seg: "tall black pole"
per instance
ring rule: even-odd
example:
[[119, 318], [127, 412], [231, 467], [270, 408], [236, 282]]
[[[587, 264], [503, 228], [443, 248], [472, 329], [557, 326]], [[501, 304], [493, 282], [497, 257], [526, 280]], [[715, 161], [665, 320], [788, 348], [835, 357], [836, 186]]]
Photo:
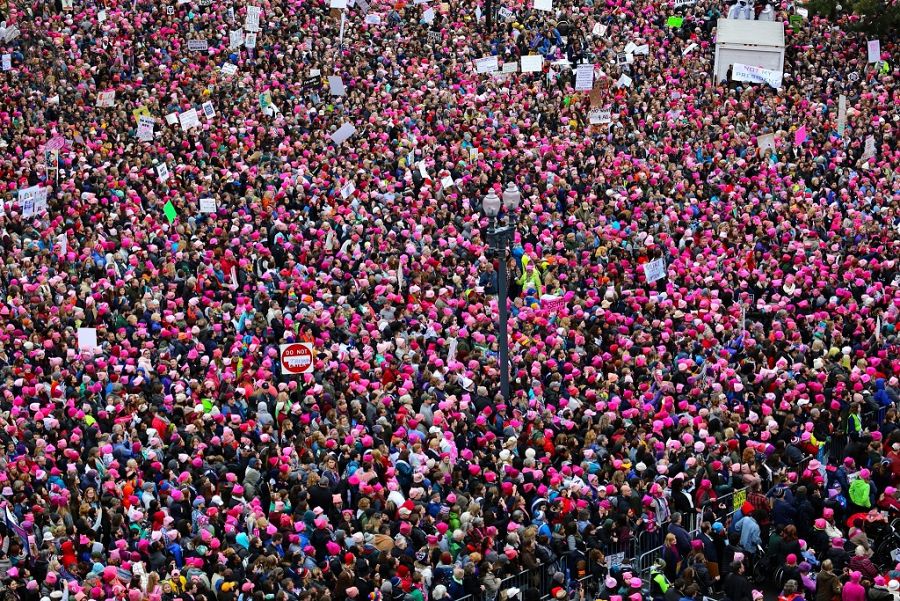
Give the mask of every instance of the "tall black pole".
[[507, 253], [506, 240], [503, 240], [498, 252], [499, 259], [498, 280], [499, 329], [499, 355], [501, 382], [501, 392], [505, 402], [509, 403], [510, 397], [508, 346], [508, 338], [507, 334], [508, 326], [507, 295]]

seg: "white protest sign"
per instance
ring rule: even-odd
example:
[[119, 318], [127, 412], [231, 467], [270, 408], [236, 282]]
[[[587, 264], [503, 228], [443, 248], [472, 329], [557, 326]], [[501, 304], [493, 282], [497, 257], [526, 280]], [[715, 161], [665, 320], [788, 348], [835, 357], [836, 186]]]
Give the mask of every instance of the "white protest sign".
[[167, 6], [166, 9], [166, 14], [169, 15], [174, 15], [175, 11], [175, 7], [173, 6]]
[[696, 0], [674, 0], [674, 8], [677, 9], [684, 7], [696, 5]]
[[687, 55], [698, 47], [699, 46], [695, 43], [691, 43], [690, 45], [685, 48], [682, 52], [682, 56], [686, 56]]
[[257, 33], [250, 32], [245, 35], [244, 40], [244, 44], [248, 49], [252, 49], [256, 47], [257, 39]]
[[381, 15], [377, 14], [368, 14], [365, 16], [364, 23], [372, 25], [377, 25], [381, 24]]
[[782, 87], [782, 73], [754, 66], [738, 63], [732, 64], [732, 80], [754, 83], [764, 83], [769, 85], [774, 88], [779, 89]]
[[630, 54], [634, 53], [634, 52], [637, 47], [637, 46], [633, 41], [629, 41], [627, 45], [625, 46], [624, 51], [626, 54]]
[[518, 71], [518, 61], [508, 61], [503, 64], [502, 69], [502, 73], [514, 73]]
[[237, 66], [231, 63], [225, 63], [221, 68], [224, 75], [230, 77], [236, 74], [238, 70]]
[[800, 7], [795, 7], [795, 12], [799, 15], [805, 19], [808, 19], [809, 13], [808, 9]]
[[422, 17], [422, 21], [427, 24], [433, 23], [435, 16], [435, 11], [431, 8], [427, 8], [423, 13]]
[[533, 6], [535, 10], [549, 11], [553, 11], [553, 5], [552, 0], [534, 0], [534, 4]]
[[97, 104], [96, 102], [97, 107], [110, 107], [114, 106], [115, 100], [115, 90], [110, 90], [102, 92], [98, 93]]
[[666, 274], [665, 264], [663, 258], [658, 258], [643, 265], [644, 273], [648, 283], [651, 283], [664, 278]]
[[244, 29], [250, 32], [259, 32], [259, 25], [261, 8], [257, 6], [248, 6], [247, 8], [244, 25]]
[[330, 0], [330, 9], [337, 9], [342, 10], [347, 8], [348, 4], [347, 0]]
[[444, 176], [441, 180], [440, 179], [442, 188], [447, 189], [450, 187], [455, 185], [455, 183], [452, 177], [453, 176], [448, 175]]
[[340, 145], [356, 132], [356, 128], [350, 123], [345, 123], [337, 130], [331, 134], [330, 138], [335, 144]]
[[203, 112], [206, 118], [210, 119], [214, 118], [216, 113], [213, 105], [211, 101], [205, 101], [201, 106]]
[[156, 168], [157, 174], [160, 182], [165, 182], [170, 178], [170, 173], [168, 167], [166, 163], [160, 163]]
[[543, 56], [539, 55], [523, 55], [520, 60], [521, 62], [521, 70], [523, 73], [534, 72], [541, 72], [543, 68]]
[[476, 73], [482, 74], [495, 72], [499, 70], [498, 57], [496, 56], [491, 56], [480, 58], [475, 60]]
[[206, 39], [192, 39], [188, 41], [188, 51], [206, 51], [208, 48], [208, 43]]
[[5, 30], [4, 41], [8, 43], [14, 40], [19, 37], [20, 33], [19, 28], [15, 24]]
[[594, 76], [594, 64], [580, 64], [576, 66], [575, 91], [589, 91], [593, 88]]
[[498, 12], [498, 16], [504, 21], [514, 20], [514, 13], [509, 9], [505, 7], [501, 7]]
[[200, 204], [199, 209], [201, 213], [215, 213], [217, 209], [216, 203], [215, 199], [211, 198], [201, 198], [199, 202]]
[[195, 127], [201, 127], [198, 113], [195, 108], [192, 108], [179, 114], [179, 121], [181, 126], [184, 131], [188, 131]]
[[231, 30], [229, 33], [229, 49], [233, 49], [232, 50], [240, 48], [244, 42], [244, 33], [242, 29], [235, 30]]
[[596, 23], [592, 30], [592, 34], [597, 37], [601, 37], [605, 36], [606, 32], [607, 32], [608, 26], [604, 25], [600, 23]]
[[345, 199], [349, 198], [356, 190], [355, 186], [353, 182], [349, 182], [341, 188], [340, 193], [342, 198]]
[[137, 138], [141, 141], [148, 142], [153, 140], [155, 121], [153, 118], [142, 114], [138, 119]]
[[359, 8], [360, 12], [365, 15], [369, 10], [370, 9], [370, 5], [368, 1], [366, 0], [357, 0], [356, 4]]
[[611, 109], [593, 109], [588, 114], [589, 118], [589, 122], [593, 125], [607, 124], [611, 123]]
[[178, 118], [177, 113], [173, 112], [174, 113], [167, 114], [165, 117], [166, 123], [170, 125], [174, 125], [178, 120]]
[[633, 55], [649, 55], [649, 44], [643, 44], [634, 48]]
[[839, 103], [837, 125], [837, 132], [839, 136], [843, 137], [846, 128], [847, 106], [847, 99], [846, 95], [842, 94], [839, 97]]
[[97, 341], [97, 332], [96, 328], [78, 328], [77, 333], [77, 342], [79, 351], [92, 353], [99, 348]]
[[617, 81], [616, 84], [617, 87], [630, 87], [632, 84], [632, 79], [628, 75], [623, 73]]
[[106, 10], [104, 9], [97, 12], [97, 18], [99, 23], [103, 23], [107, 18]]
[[63, 233], [58, 235], [55, 239], [59, 254], [66, 255], [68, 248], [68, 243], [67, 234]]
[[764, 134], [757, 137], [757, 144], [760, 156], [764, 154], [766, 150], [770, 149], [774, 151], [775, 149], [775, 135], [771, 133], [769, 134]]
[[339, 76], [329, 76], [328, 79], [331, 96], [345, 96], [346, 94], [345, 87], [341, 77]]
[[11, 71], [11, 54], [6, 53], [2, 55], [2, 71]]
[[18, 200], [23, 218], [29, 218], [37, 214], [41, 214], [47, 211], [48, 207], [47, 199], [49, 188], [45, 188], [38, 186], [32, 186], [18, 191]]
[[867, 63], [873, 63], [877, 62], [881, 59], [880, 40], [877, 39], [873, 40], [867, 40]]
[[876, 148], [875, 139], [873, 135], [868, 135], [865, 141], [864, 150], [862, 157], [863, 160], [868, 160], [875, 157], [876, 153]]

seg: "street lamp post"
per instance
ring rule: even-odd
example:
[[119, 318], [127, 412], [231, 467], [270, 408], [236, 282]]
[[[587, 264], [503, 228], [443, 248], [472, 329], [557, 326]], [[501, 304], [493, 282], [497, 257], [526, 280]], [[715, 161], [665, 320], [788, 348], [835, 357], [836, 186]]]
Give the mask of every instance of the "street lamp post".
[[498, 257], [498, 300], [499, 318], [498, 339], [501, 380], [501, 393], [505, 401], [509, 402], [510, 394], [509, 374], [508, 319], [507, 297], [508, 291], [507, 258], [513, 246], [515, 230], [518, 220], [517, 211], [522, 197], [515, 184], [509, 183], [503, 194], [502, 205], [505, 215], [500, 219], [501, 199], [491, 190], [483, 201], [483, 209], [490, 222], [487, 232], [487, 239], [490, 250]]

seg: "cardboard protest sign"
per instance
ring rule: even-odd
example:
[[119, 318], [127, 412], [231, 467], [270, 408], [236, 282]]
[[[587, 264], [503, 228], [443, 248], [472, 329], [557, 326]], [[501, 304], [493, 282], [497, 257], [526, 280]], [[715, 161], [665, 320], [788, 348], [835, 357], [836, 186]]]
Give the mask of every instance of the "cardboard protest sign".
[[115, 102], [115, 97], [116, 93], [115, 90], [109, 90], [98, 93], [97, 103], [96, 104], [97, 107], [110, 107], [114, 106]]
[[174, 206], [171, 201], [167, 201], [163, 208], [164, 213], [169, 223], [173, 223], [177, 216], [177, 212]]
[[491, 56], [480, 58], [475, 60], [476, 73], [482, 74], [495, 72], [499, 69], [498, 58], [497, 56]]
[[732, 80], [754, 83], [765, 83], [776, 89], [781, 88], [783, 76], [781, 72], [766, 69], [759, 67], [738, 63], [732, 64]]
[[231, 30], [229, 33], [229, 49], [233, 50], [241, 47], [244, 43], [244, 33], [243, 29], [238, 29], [236, 30]]
[[846, 95], [842, 94], [839, 97], [839, 103], [837, 125], [837, 132], [839, 136], [843, 137], [846, 128], [847, 108], [847, 99]]
[[345, 123], [337, 130], [331, 134], [330, 138], [336, 145], [340, 145], [356, 132], [356, 128], [350, 123]]
[[249, 32], [259, 32], [259, 27], [261, 8], [257, 6], [248, 6], [245, 17], [244, 29]]
[[581, 64], [576, 67], [575, 90], [578, 91], [589, 91], [593, 89], [594, 73], [594, 64]]
[[168, 167], [166, 163], [161, 163], [156, 166], [157, 175], [161, 183], [165, 183], [170, 177], [170, 173]]
[[593, 109], [588, 114], [590, 124], [595, 125], [607, 124], [611, 123], [611, 109], [602, 110], [604, 109]]
[[152, 117], [140, 116], [138, 122], [138, 127], [136, 133], [138, 140], [148, 142], [153, 140], [155, 121]]
[[195, 108], [192, 108], [179, 114], [179, 121], [181, 126], [184, 131], [188, 131], [195, 127], [201, 127], [198, 113]]
[[83, 352], [92, 353], [96, 350], [99, 350], [96, 328], [78, 328], [77, 333], [77, 343], [79, 351]]
[[666, 275], [665, 262], [661, 257], [652, 261], [645, 263], [643, 266], [644, 273], [648, 283], [652, 283], [658, 280], [663, 279]]
[[520, 61], [521, 65], [521, 70], [523, 73], [534, 72], [541, 72], [543, 68], [543, 57], [540, 55], [527, 55], [521, 57]]
[[775, 150], [775, 138], [774, 134], [764, 134], [757, 137], [757, 142], [758, 150], [761, 157], [768, 149]]
[[329, 76], [328, 79], [331, 96], [345, 96], [346, 92], [344, 84], [340, 76]]
[[881, 60], [880, 40], [877, 39], [873, 40], [867, 40], [867, 63], [875, 63]]

